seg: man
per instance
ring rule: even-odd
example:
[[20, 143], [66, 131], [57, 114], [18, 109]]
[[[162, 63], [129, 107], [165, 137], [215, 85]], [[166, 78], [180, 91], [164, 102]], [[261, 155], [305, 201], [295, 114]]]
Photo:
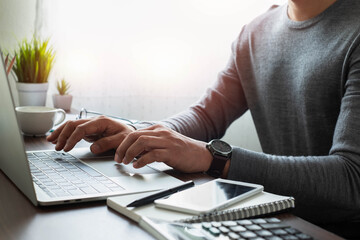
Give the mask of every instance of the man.
[[[129, 126], [101, 117], [91, 120], [80, 120], [64, 124], [49, 136], [47, 140], [56, 144], [56, 150], [70, 151], [80, 139], [95, 141], [91, 147], [91, 152], [98, 153], [116, 148], [115, 161], [128, 165], [137, 155], [139, 159], [132, 164], [138, 168], [154, 161], [162, 161], [180, 171], [187, 172], [205, 172], [226, 178], [262, 184], [268, 192], [294, 196], [297, 202], [296, 214], [316, 222], [332, 222], [356, 220], [360, 218], [360, 32], [360, 1], [344, 0], [290, 0], [283, 6], [275, 6], [244, 27], [232, 48], [233, 52], [226, 69], [220, 73], [216, 84], [208, 90], [201, 100], [186, 111], [166, 120], [157, 123], [145, 122], [133, 126]], [[253, 152], [239, 147], [233, 147], [231, 156], [226, 143], [218, 142], [207, 144], [209, 140], [221, 138], [230, 124], [248, 110], [251, 111], [264, 153]], [[223, 156], [213, 155], [219, 147]]]

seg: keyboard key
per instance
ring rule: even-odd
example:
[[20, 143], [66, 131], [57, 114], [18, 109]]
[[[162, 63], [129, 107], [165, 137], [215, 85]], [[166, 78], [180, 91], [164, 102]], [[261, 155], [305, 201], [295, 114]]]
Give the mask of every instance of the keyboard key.
[[90, 167], [80, 162], [74, 163], [76, 166], [80, 168], [86, 172], [90, 175], [94, 177], [98, 176], [102, 176], [101, 174]]
[[90, 194], [97, 193], [97, 192], [94, 188], [90, 187], [82, 187], [84, 188], [80, 188], [80, 190], [87, 194]]
[[71, 195], [67, 192], [61, 189], [57, 190], [54, 190], [54, 194], [55, 192], [56, 196], [60, 197], [64, 197], [69, 196]]
[[47, 157], [47, 154], [46, 154], [42, 152], [37, 152], [33, 153], [35, 156], [40, 157]]
[[69, 193], [74, 196], [80, 195], [84, 195], [85, 193], [79, 189], [74, 189], [76, 190], [68, 190]]
[[111, 192], [111, 190], [104, 186], [100, 184], [95, 184], [97, 185], [91, 185], [92, 187], [96, 189], [99, 193], [102, 193]]
[[[36, 184], [51, 196], [63, 197], [72, 195], [76, 196], [79, 195], [110, 192], [115, 191], [120, 191], [124, 190], [123, 188], [108, 178], [67, 153], [52, 151], [50, 152], [38, 152], [34, 154], [29, 153], [28, 155], [29, 163], [33, 178], [34, 183]], [[90, 186], [88, 185], [94, 185], [94, 188]]]

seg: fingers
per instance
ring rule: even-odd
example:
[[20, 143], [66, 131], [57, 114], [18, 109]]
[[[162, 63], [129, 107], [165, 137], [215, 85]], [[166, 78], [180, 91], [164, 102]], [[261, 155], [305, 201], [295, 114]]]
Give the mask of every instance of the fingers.
[[60, 150], [62, 149], [64, 145], [64, 141], [66, 141], [67, 136], [71, 135], [72, 132], [77, 126], [78, 125], [88, 121], [88, 120], [83, 119], [85, 120], [72, 121], [68, 121], [62, 125], [54, 131], [47, 137], [47, 141], [49, 141], [55, 144], [56, 144], [55, 150]]
[[68, 138], [72, 135], [73, 131], [80, 125], [85, 123], [74, 121], [76, 122], [70, 122], [66, 124], [58, 135], [57, 139], [56, 140], [56, 144], [55, 149], [58, 151], [62, 150], [65, 146], [67, 143]]
[[123, 133], [119, 133], [108, 137], [104, 137], [98, 140], [91, 145], [90, 149], [94, 154], [98, 154], [112, 149], [116, 149], [123, 140], [125, 138], [125, 134]]
[[95, 119], [79, 125], [67, 132], [61, 135], [60, 134], [59, 140], [57, 144], [56, 146], [61, 148], [62, 146], [64, 151], [69, 151], [82, 139], [89, 135], [99, 134], [103, 133], [106, 129], [108, 124], [105, 118], [103, 119]]
[[167, 151], [163, 149], [156, 149], [143, 155], [136, 161], [133, 163], [133, 167], [136, 168], [140, 168], [145, 166], [153, 162], [160, 162], [158, 161], [166, 162], [167, 156]]
[[[46, 140], [50, 142], [58, 141], [57, 140], [57, 139], [65, 127], [70, 124], [75, 124], [75, 121], [68, 121], [66, 122], [60, 126], [55, 130], [48, 136], [47, 136]], [[82, 123], [85, 121], [82, 121], [78, 123]]]
[[129, 133], [124, 140], [117, 149], [115, 156], [115, 161], [121, 163], [127, 164], [131, 162], [134, 158], [141, 154], [145, 152], [145, 153], [150, 151], [155, 148], [164, 148], [168, 145], [168, 141], [166, 141], [166, 135], [169, 134], [164, 131], [160, 131], [145, 130]]

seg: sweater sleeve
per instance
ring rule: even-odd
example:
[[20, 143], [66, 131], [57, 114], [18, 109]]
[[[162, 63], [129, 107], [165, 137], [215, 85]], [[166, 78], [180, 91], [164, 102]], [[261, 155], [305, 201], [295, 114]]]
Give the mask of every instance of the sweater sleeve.
[[294, 196], [296, 200], [296, 214], [312, 221], [319, 222], [335, 222], [345, 220], [359, 220], [360, 212], [360, 100], [360, 48], [358, 47], [347, 53], [350, 55], [342, 70], [347, 72], [343, 82], [343, 94], [340, 111], [333, 136], [333, 142], [328, 155], [322, 156], [279, 156], [254, 152], [235, 147], [228, 176], [231, 179], [258, 183], [264, 185], [266, 191]]

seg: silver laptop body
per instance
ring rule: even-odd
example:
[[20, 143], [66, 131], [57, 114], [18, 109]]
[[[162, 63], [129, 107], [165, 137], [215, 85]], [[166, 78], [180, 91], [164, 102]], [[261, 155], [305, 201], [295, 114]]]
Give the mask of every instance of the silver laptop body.
[[[91, 201], [105, 199], [110, 196], [157, 190], [179, 185], [181, 181], [161, 171], [166, 169], [166, 165], [156, 163], [147, 166], [141, 169], [134, 169], [130, 164], [126, 166], [114, 163], [112, 156], [104, 157], [99, 158], [91, 153], [88, 148], [75, 149], [68, 154], [62, 152], [50, 151], [25, 151], [24, 142], [16, 115], [15, 108], [8, 79], [5, 70], [4, 60], [1, 55], [0, 79], [0, 168], [7, 176], [28, 198], [35, 205], [52, 205], [63, 204], [82, 201]], [[66, 186], [72, 191], [60, 194], [61, 190], [66, 190], [63, 186], [57, 187], [47, 180], [45, 181], [40, 177], [43, 172], [42, 166], [46, 167], [45, 171], [45, 175], [57, 175], [53, 173], [46, 172], [58, 168], [63, 170], [68, 167], [72, 172], [75, 180], [81, 184], [82, 179], [86, 174], [93, 175], [96, 186], [92, 187], [90, 180], [77, 189], [70, 186]], [[102, 182], [107, 184], [111, 191], [106, 191], [98, 184]], [[57, 166], [56, 164], [67, 160], [64, 166]], [[50, 185], [54, 190], [49, 190], [46, 185]], [[45, 159], [46, 155], [50, 155], [50, 158]], [[51, 164], [51, 158], [56, 162]], [[84, 170], [91, 171], [89, 173]], [[82, 193], [77, 190], [82, 190]]]

